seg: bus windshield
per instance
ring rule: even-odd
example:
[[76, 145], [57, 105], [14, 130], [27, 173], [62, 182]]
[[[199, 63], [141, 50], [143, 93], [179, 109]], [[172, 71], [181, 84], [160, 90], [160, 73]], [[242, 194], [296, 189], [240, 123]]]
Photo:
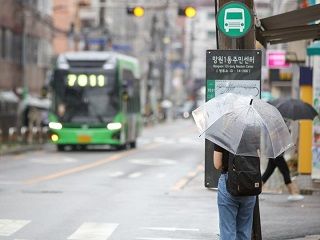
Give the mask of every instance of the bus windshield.
[[119, 108], [118, 94], [115, 90], [114, 78], [114, 74], [86, 74], [70, 73], [71, 72], [60, 75], [62, 79], [54, 79], [61, 84], [55, 84], [56, 88], [55, 95], [55, 111], [59, 119], [63, 123], [77, 123], [81, 124], [86, 123], [98, 124], [107, 122], [115, 115]]

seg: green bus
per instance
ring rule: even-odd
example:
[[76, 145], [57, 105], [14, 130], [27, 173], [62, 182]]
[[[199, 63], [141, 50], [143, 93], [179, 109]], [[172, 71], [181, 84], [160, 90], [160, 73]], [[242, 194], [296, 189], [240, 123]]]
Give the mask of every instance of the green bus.
[[51, 110], [49, 114], [49, 127], [50, 139], [57, 146], [57, 150], [62, 151], [67, 146], [75, 147], [79, 146], [83, 148], [89, 145], [108, 145], [117, 148], [122, 149], [130, 147], [135, 148], [137, 139], [141, 131], [142, 121], [140, 102], [140, 72], [138, 60], [133, 57], [113, 52], [105, 52], [86, 51], [82, 52], [70, 52], [59, 55], [53, 72], [51, 81], [52, 103]]

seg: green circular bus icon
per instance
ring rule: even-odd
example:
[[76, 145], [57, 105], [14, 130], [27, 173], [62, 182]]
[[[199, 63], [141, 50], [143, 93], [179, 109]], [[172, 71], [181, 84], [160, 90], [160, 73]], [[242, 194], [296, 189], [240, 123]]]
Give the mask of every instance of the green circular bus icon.
[[249, 8], [244, 4], [240, 2], [231, 2], [222, 6], [219, 10], [216, 19], [219, 30], [227, 36], [233, 38], [238, 38], [243, 36], [247, 34], [251, 27], [253, 22], [252, 16]]

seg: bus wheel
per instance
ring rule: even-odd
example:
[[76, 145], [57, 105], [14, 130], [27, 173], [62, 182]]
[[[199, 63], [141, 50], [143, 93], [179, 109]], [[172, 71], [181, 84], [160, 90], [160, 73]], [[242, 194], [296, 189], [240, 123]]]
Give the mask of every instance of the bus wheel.
[[57, 145], [56, 146], [58, 151], [64, 151], [65, 149], [64, 150], [64, 145], [59, 144]]
[[130, 148], [136, 148], [136, 141], [132, 141], [131, 143], [130, 141]]
[[128, 147], [130, 147], [128, 143], [124, 143], [126, 144], [119, 145], [117, 146], [117, 150], [126, 150], [130, 148]]

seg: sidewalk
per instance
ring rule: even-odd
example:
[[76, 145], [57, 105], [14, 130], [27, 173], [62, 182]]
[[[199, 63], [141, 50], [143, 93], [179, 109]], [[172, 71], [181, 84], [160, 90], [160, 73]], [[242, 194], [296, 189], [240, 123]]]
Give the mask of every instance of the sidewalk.
[[24, 153], [22, 152], [30, 151], [41, 150], [46, 143], [39, 144], [41, 143], [33, 144], [23, 144], [19, 143], [17, 144], [13, 144], [7, 145], [9, 144], [4, 144], [0, 145], [0, 156], [2, 155], [15, 154]]
[[[299, 182], [302, 194], [306, 197], [301, 201], [287, 201], [288, 194], [286, 191], [278, 192], [278, 191], [263, 192], [259, 197], [260, 214], [263, 240], [320, 240], [320, 188], [317, 186], [312, 186], [312, 192], [310, 189], [311, 177], [308, 175], [302, 175], [294, 179]], [[207, 204], [216, 204], [214, 198], [216, 197], [217, 191], [212, 189], [206, 189], [204, 186], [204, 171], [198, 171], [196, 176], [193, 176], [188, 182], [183, 189], [190, 192], [197, 193], [203, 202], [199, 205], [204, 208], [205, 208]], [[213, 223], [212, 217], [217, 213], [208, 213], [208, 215], [203, 214], [203, 219], [208, 218]], [[215, 226], [211, 226], [210, 232], [214, 232]], [[217, 225], [218, 218], [214, 219]], [[283, 185], [283, 179], [281, 183]]]
[[309, 175], [300, 175], [293, 178], [293, 180], [296, 181], [296, 182], [300, 189], [301, 194], [306, 195], [316, 194], [320, 194], [320, 180], [316, 181], [311, 179], [311, 176]]

